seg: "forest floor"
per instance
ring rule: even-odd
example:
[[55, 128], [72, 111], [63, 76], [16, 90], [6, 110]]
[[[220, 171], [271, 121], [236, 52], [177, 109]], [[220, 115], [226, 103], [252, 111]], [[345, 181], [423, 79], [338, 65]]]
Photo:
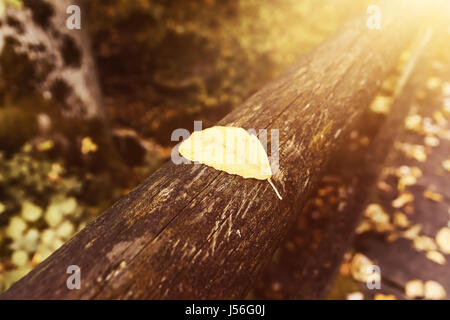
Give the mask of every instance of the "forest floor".
[[349, 276], [348, 270], [353, 261], [364, 265], [371, 264], [379, 266], [381, 275], [381, 288], [371, 290], [364, 284], [360, 288], [366, 298], [380, 298], [387, 297], [401, 299], [427, 298], [432, 299], [450, 298], [450, 270], [448, 266], [450, 254], [450, 67], [449, 43], [444, 43], [442, 49], [447, 55], [434, 56], [433, 62], [427, 73], [421, 74], [422, 88], [411, 94], [415, 94], [415, 103], [405, 123], [405, 129], [396, 142], [394, 148], [390, 153], [377, 189], [366, 211], [365, 219], [357, 230], [358, 234], [354, 241], [354, 250], [359, 256], [348, 257], [341, 268], [341, 276]]

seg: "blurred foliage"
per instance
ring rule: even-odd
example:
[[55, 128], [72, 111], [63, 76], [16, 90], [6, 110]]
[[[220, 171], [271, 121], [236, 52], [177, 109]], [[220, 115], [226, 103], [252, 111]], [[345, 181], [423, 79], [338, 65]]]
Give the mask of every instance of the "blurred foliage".
[[8, 158], [0, 152], [0, 256], [2, 263], [0, 267], [0, 290], [5, 289], [25, 273], [44, 259], [60, 246], [77, 231], [83, 227], [91, 216], [88, 205], [77, 200], [83, 188], [83, 182], [74, 176], [66, 175], [64, 167], [59, 163], [42, 159], [38, 161], [32, 157], [32, 145], [26, 144], [21, 151]]
[[[45, 140], [34, 146], [27, 142], [20, 151], [8, 156], [0, 150], [0, 292], [6, 289], [30, 270], [42, 261], [94, 218], [111, 206], [113, 202], [129, 191], [114, 183], [110, 173], [92, 173], [84, 167], [69, 167], [52, 154], [55, 145], [52, 140]], [[150, 174], [161, 165], [161, 161], [155, 153], [148, 153], [145, 158], [143, 164], [129, 170], [130, 178], [127, 182], [131, 185], [135, 185], [139, 182], [132, 179], [137, 177], [141, 180]], [[89, 136], [83, 140], [80, 152], [86, 154], [98, 152], [98, 147]]]

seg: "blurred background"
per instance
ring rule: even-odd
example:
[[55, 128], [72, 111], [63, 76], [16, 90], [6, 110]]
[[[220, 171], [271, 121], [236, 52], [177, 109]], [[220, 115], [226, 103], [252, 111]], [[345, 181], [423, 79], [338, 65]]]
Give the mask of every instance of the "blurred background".
[[171, 132], [178, 127], [192, 130], [194, 120], [203, 120], [203, 127], [212, 125], [307, 52], [332, 34], [348, 20], [365, 12], [368, 5], [377, 1], [347, 0], [189, 0], [93, 0], [77, 2], [81, 7], [81, 30], [70, 30], [65, 27], [66, 6], [77, 1], [21, 0], [0, 0], [0, 292], [4, 291], [105, 210], [168, 160], [173, 143], [170, 139]]

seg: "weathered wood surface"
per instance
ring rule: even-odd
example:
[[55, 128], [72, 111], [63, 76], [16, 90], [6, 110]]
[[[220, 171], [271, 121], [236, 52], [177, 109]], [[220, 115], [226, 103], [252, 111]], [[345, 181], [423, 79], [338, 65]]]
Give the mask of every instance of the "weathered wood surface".
[[359, 136], [371, 136], [369, 145], [352, 148], [356, 141], [348, 139], [347, 143], [338, 154], [334, 157], [319, 188], [287, 237], [274, 260], [264, 273], [262, 278], [254, 289], [253, 296], [260, 299], [324, 299], [328, 293], [339, 267], [341, 259], [352, 243], [352, 233], [359, 224], [363, 210], [369, 200], [384, 163], [409, 111], [414, 95], [410, 94], [416, 87], [415, 78], [411, 75], [420, 73], [420, 66], [427, 58], [426, 53], [435, 30], [428, 27], [419, 34], [417, 39], [410, 49], [411, 56], [407, 65], [400, 76], [392, 96], [395, 100], [388, 116], [370, 123], [370, 120], [378, 116], [369, 110], [364, 118], [368, 120], [355, 130]]
[[[417, 13], [409, 7], [408, 12], [385, 12], [385, 27], [381, 30], [367, 30], [366, 17], [356, 20], [303, 58], [283, 75], [250, 98], [246, 103], [218, 123], [224, 125], [261, 129], [278, 129], [280, 134], [280, 170], [272, 179], [285, 199], [280, 202], [267, 182], [243, 179], [200, 165], [176, 165], [168, 163], [112, 207], [1, 296], [3, 299], [24, 298], [122, 299], [181, 298], [239, 298], [245, 296], [252, 282], [269, 260], [319, 180], [329, 158], [342, 144], [343, 138], [356, 123], [376, 92], [383, 78], [396, 63], [399, 54], [409, 43], [415, 31], [413, 22]], [[66, 267], [74, 264], [80, 266], [82, 278], [81, 290], [68, 290], [66, 286]]]

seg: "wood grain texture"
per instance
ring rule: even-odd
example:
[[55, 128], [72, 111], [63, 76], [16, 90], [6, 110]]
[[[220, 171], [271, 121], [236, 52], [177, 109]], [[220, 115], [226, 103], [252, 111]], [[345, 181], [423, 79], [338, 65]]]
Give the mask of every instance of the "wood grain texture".
[[[362, 112], [376, 93], [383, 78], [396, 63], [401, 50], [407, 46], [415, 31], [410, 24], [415, 16], [411, 11], [406, 14], [399, 12], [387, 14], [383, 30], [367, 30], [365, 16], [352, 22], [332, 38], [316, 48], [278, 78], [253, 96], [239, 108], [221, 120], [218, 124], [260, 129], [278, 129], [280, 142], [280, 169], [272, 179], [285, 200], [277, 199], [268, 183], [226, 174], [202, 165], [176, 165], [169, 162], [77, 235], [0, 297], [4, 299], [30, 298], [37, 299], [109, 299], [242, 298], [263, 267], [267, 263], [319, 180], [330, 157], [342, 144], [342, 138], [358, 121]], [[66, 267], [75, 264], [81, 267], [82, 286], [80, 290], [68, 290], [66, 286]]]

